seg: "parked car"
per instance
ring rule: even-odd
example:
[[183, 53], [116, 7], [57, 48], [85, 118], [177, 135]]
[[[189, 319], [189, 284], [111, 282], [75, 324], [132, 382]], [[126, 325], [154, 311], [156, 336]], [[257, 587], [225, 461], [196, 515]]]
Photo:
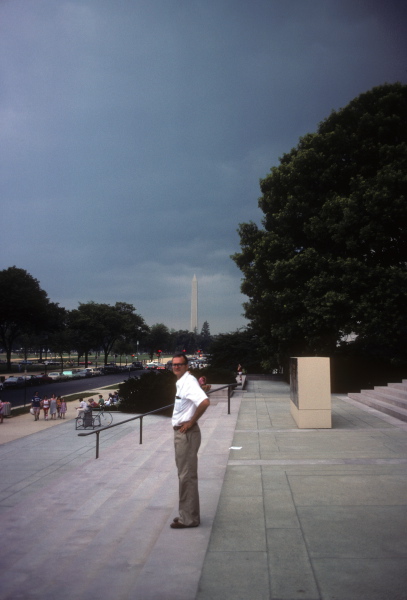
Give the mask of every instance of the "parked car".
[[100, 368], [92, 367], [90, 368], [83, 369], [86, 370], [89, 374], [91, 376], [97, 376], [102, 374], [102, 370]]
[[24, 377], [19, 377], [11, 376], [6, 379], [5, 380], [3, 384], [3, 388], [6, 389], [10, 387], [21, 387], [25, 385], [25, 381]]
[[48, 376], [50, 375], [43, 373], [41, 374], [36, 376], [37, 382], [37, 383], [41, 384], [42, 383], [49, 383], [53, 381], [53, 379]]
[[48, 377], [52, 379], [54, 381], [59, 381], [67, 379], [63, 372], [50, 372], [48, 375]]
[[138, 370], [142, 370], [144, 367], [143, 368], [143, 363], [141, 361], [137, 361], [132, 363], [134, 369]]
[[77, 371], [72, 375], [76, 378], [82, 378], [91, 377], [91, 374], [85, 369]]
[[119, 367], [116, 365], [106, 365], [102, 368], [102, 372], [105, 374], [117, 373], [120, 372], [120, 367]]
[[36, 385], [38, 382], [38, 377], [35, 375], [27, 375], [23, 376], [23, 378], [25, 381], [25, 385], [27, 386]]

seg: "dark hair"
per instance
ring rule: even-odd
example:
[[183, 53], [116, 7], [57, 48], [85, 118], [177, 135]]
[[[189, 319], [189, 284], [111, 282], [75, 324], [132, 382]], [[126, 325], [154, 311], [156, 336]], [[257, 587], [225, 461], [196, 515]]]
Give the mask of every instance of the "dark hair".
[[181, 353], [177, 353], [173, 356], [173, 360], [175, 358], [184, 358], [185, 362], [185, 364], [188, 364], [188, 359], [186, 355], [187, 354]]

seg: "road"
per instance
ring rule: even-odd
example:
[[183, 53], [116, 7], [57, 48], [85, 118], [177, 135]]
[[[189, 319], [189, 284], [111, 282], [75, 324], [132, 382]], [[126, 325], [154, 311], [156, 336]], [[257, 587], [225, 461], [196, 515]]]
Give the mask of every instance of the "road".
[[[79, 393], [98, 388], [121, 383], [128, 378], [128, 373], [123, 373], [112, 374], [73, 380], [72, 381], [48, 383], [36, 386], [28, 386], [27, 388], [5, 389], [0, 392], [3, 402], [10, 402], [11, 406], [15, 407], [30, 404], [34, 392], [38, 391], [40, 396], [46, 395], [49, 397], [53, 394], [62, 396], [70, 394]], [[131, 377], [137, 377], [145, 371], [131, 371]]]

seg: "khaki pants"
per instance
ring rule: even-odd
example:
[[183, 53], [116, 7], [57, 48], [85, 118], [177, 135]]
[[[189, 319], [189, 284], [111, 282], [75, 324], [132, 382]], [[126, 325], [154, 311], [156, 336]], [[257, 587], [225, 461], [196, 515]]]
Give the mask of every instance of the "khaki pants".
[[195, 526], [200, 524], [200, 512], [198, 486], [198, 459], [197, 455], [201, 442], [201, 433], [198, 424], [196, 424], [184, 434], [174, 430], [174, 441], [176, 465], [178, 470], [179, 486], [179, 518], [181, 523], [187, 526]]

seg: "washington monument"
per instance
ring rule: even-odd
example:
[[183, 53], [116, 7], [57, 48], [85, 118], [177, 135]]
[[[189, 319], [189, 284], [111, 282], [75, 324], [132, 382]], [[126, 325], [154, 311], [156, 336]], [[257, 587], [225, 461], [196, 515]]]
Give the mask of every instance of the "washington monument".
[[197, 331], [198, 327], [198, 284], [197, 279], [195, 273], [192, 282], [191, 306], [191, 331]]

